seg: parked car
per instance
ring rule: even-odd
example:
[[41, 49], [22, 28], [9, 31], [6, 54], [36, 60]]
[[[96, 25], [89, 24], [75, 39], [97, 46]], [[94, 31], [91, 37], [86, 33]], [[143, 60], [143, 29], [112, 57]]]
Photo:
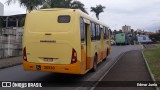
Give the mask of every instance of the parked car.
[[116, 45], [116, 42], [113, 40], [111, 40], [111, 45]]

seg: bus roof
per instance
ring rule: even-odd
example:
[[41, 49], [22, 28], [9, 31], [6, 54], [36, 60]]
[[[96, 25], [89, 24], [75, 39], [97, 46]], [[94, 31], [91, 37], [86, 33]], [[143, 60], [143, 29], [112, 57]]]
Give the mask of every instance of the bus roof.
[[95, 19], [91, 17], [87, 14], [83, 12], [79, 9], [75, 9], [61, 8], [52, 8], [48, 9], [44, 9], [34, 10], [31, 12], [42, 11], [57, 11], [62, 10], [64, 12], [65, 11], [69, 12], [73, 12], [73, 11], [80, 14], [80, 16], [81, 16], [92, 21], [102, 25], [103, 26], [110, 28], [109, 27], [108, 25], [107, 27], [107, 25], [103, 23], [98, 20]]

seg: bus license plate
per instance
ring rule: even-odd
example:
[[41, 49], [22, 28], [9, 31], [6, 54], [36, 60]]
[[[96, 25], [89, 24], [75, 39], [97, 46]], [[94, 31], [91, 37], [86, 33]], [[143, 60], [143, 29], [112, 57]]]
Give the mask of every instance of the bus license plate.
[[51, 58], [44, 58], [43, 61], [48, 62], [53, 62], [53, 59]]

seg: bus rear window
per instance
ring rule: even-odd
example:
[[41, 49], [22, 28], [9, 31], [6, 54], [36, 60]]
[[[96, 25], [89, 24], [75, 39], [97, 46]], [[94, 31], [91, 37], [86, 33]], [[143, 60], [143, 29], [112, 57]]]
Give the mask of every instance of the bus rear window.
[[58, 23], [69, 23], [70, 21], [70, 16], [68, 15], [60, 15], [62, 16], [58, 16]]

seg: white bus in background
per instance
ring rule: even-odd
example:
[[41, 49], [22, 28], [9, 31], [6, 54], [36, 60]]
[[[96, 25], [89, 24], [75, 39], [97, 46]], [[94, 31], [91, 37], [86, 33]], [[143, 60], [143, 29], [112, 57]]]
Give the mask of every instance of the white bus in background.
[[149, 37], [148, 35], [140, 35], [138, 36], [137, 37], [138, 43], [151, 43], [152, 41]]

